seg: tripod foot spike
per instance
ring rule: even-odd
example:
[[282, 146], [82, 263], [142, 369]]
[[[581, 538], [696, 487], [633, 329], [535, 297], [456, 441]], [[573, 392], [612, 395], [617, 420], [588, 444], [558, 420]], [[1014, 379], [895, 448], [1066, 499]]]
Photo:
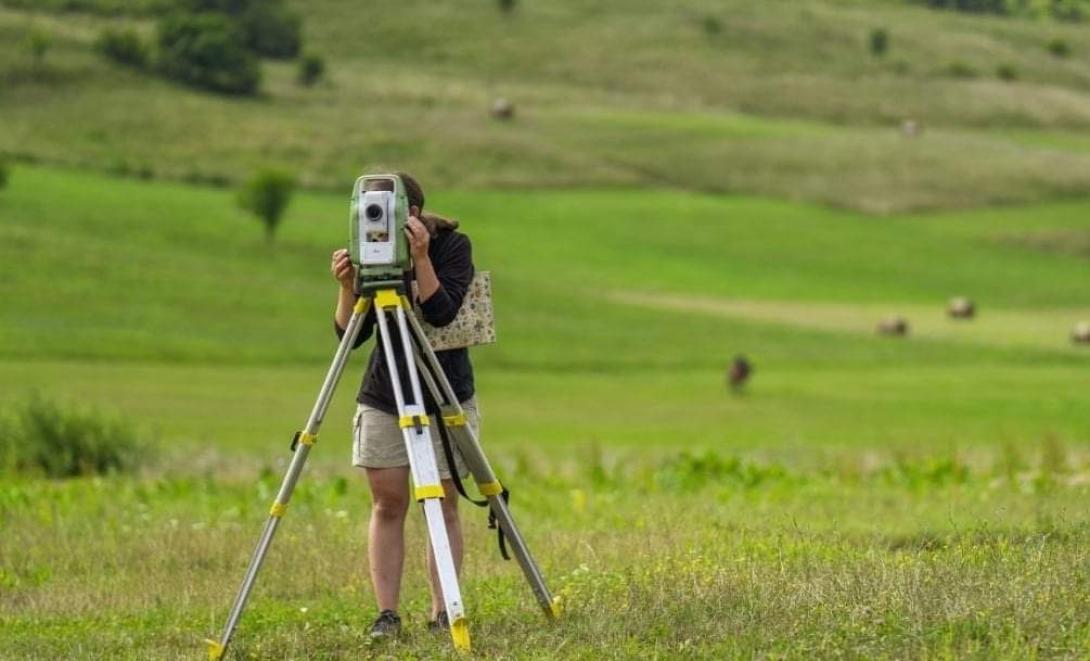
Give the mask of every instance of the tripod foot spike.
[[209, 661], [220, 661], [224, 655], [225, 649], [223, 645], [219, 642], [211, 639], [206, 639], [205, 641], [207, 645], [208, 657]]
[[560, 596], [554, 596], [550, 604], [547, 614], [554, 620], [558, 620], [561, 616], [563, 609]]
[[465, 617], [458, 617], [450, 625], [452, 639], [456, 649], [463, 652], [469, 652], [471, 648], [468, 625]]

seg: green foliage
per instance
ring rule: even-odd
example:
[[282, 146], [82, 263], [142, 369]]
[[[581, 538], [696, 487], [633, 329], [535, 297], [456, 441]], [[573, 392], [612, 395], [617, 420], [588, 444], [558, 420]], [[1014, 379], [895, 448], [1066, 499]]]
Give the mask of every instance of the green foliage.
[[248, 48], [262, 56], [273, 58], [290, 59], [299, 54], [302, 42], [302, 20], [299, 14], [277, 2], [252, 2], [238, 18], [240, 27]]
[[889, 50], [889, 34], [887, 30], [883, 28], [877, 28], [870, 31], [869, 42], [869, 48], [872, 55], [879, 57], [884, 55]]
[[996, 67], [996, 76], [1001, 80], [1009, 82], [1014, 81], [1018, 79], [1018, 72], [1014, 65], [1007, 63], [1002, 63]]
[[710, 14], [704, 16], [700, 23], [703, 30], [708, 36], [715, 36], [721, 33], [723, 28], [722, 22], [717, 16]]
[[969, 79], [978, 77], [979, 73], [973, 66], [961, 61], [955, 61], [948, 64], [945, 70], [946, 75], [954, 78]]
[[311, 53], [307, 53], [302, 56], [299, 61], [297, 71], [297, 78], [300, 84], [310, 87], [320, 81], [324, 76], [326, 67], [324, 58], [317, 54]]
[[10, 174], [10, 170], [9, 166], [5, 160], [0, 159], [0, 190], [6, 187], [9, 180]]
[[33, 28], [28, 33], [26, 39], [26, 47], [36, 67], [42, 66], [48, 51], [52, 45], [52, 38], [50, 34], [38, 28]]
[[189, 85], [230, 94], [255, 94], [260, 82], [260, 72], [258, 60], [247, 50], [239, 27], [226, 16], [210, 13], [197, 14], [174, 14], [161, 21], [158, 27], [159, 68], [168, 77]]
[[1067, 58], [1071, 53], [1071, 49], [1069, 44], [1065, 39], [1057, 37], [1049, 41], [1047, 45], [1047, 49], [1050, 54], [1058, 58]]
[[241, 207], [257, 216], [265, 226], [267, 240], [272, 241], [281, 219], [291, 200], [295, 184], [294, 178], [286, 173], [274, 170], [263, 170], [254, 175], [238, 193], [238, 202]]
[[499, 9], [501, 10], [501, 12], [506, 14], [511, 13], [515, 9], [517, 4], [517, 0], [497, 0]]
[[180, 0], [181, 8], [191, 13], [217, 13], [228, 16], [238, 25], [247, 48], [260, 55], [275, 58], [293, 58], [299, 53], [302, 42], [302, 20], [297, 12], [287, 7], [282, 0]]
[[1090, 11], [1090, 3], [1086, 0], [910, 0], [918, 4], [924, 4], [932, 8], [957, 11], [966, 13], [989, 14], [1003, 16], [1017, 16], [1038, 17], [1047, 16], [1060, 21], [1077, 22], [1084, 20]]
[[147, 460], [150, 449], [147, 443], [139, 438], [133, 426], [122, 419], [108, 417], [93, 409], [80, 409], [47, 400], [36, 394], [0, 419], [0, 469], [18, 474], [37, 475], [58, 478], [130, 472], [138, 468]]
[[135, 15], [141, 16], [157, 13], [169, 9], [175, 0], [3, 0], [2, 5], [9, 8], [29, 9], [36, 11], [77, 12], [108, 16]]
[[144, 68], [148, 62], [149, 58], [148, 47], [137, 32], [130, 28], [125, 29], [107, 28], [100, 35], [95, 44], [96, 49], [105, 56], [119, 63], [137, 68]]

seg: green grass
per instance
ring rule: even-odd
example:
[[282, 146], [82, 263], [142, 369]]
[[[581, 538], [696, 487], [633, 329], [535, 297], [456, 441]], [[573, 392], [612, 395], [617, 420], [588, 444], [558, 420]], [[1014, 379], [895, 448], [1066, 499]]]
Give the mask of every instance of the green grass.
[[[1090, 630], [1082, 571], [1087, 561], [1086, 490], [1063, 475], [1044, 471], [966, 470], [955, 464], [902, 463], [893, 469], [796, 471], [774, 465], [717, 463], [714, 456], [660, 467], [631, 463], [625, 473], [599, 471], [591, 461], [575, 467], [539, 462], [530, 473], [507, 469], [517, 511], [553, 588], [564, 600], [565, 616], [555, 626], [544, 623], [514, 567], [500, 561], [479, 512], [465, 513], [469, 534], [465, 589], [477, 654], [507, 658], [749, 657], [770, 655], [784, 658], [946, 656], [965, 658], [1077, 657], [1085, 651]], [[0, 654], [12, 658], [90, 657], [99, 658], [193, 657], [201, 653], [201, 638], [217, 634], [245, 560], [244, 543], [254, 536], [278, 478], [272, 471], [255, 482], [184, 476], [57, 483], [8, 483], [0, 491], [0, 509], [9, 532], [4, 537]], [[409, 636], [389, 646], [372, 647], [364, 636], [369, 591], [363, 570], [361, 530], [367, 503], [359, 480], [311, 473], [293, 502], [236, 639], [238, 658], [338, 658], [342, 657], [455, 658], [444, 640], [423, 633], [424, 592], [420, 558], [413, 554], [407, 567], [405, 605]], [[409, 530], [410, 549], [423, 545], [422, 525], [415, 516]]]
[[[490, 0], [477, 0], [456, 9], [428, 2], [401, 3], [396, 12], [345, 12], [340, 3], [323, 0], [303, 4], [309, 43], [329, 61], [329, 82], [310, 90], [298, 87], [291, 63], [267, 63], [265, 92], [247, 101], [190, 91], [107, 62], [92, 51], [100, 30], [122, 21], [151, 36], [150, 20], [75, 13], [57, 14], [0, 6], [0, 89], [6, 130], [0, 134], [0, 150], [26, 160], [174, 179], [239, 183], [262, 166], [291, 167], [306, 185], [341, 190], [360, 169], [398, 164], [447, 189], [634, 186], [767, 195], [877, 212], [1034, 202], [1060, 196], [1081, 197], [1090, 189], [1090, 156], [1082, 146], [1090, 123], [1090, 60], [1080, 51], [1059, 62], [1043, 46], [1054, 37], [1080, 43], [1082, 27], [1045, 21], [965, 16], [897, 3], [802, 0], [779, 4], [690, 0], [684, 3], [608, 2], [589, 9], [576, 2], [526, 3], [505, 17]], [[951, 79], [946, 72], [953, 61], [988, 73], [1007, 61], [1020, 73], [1017, 81]], [[32, 26], [55, 40], [43, 68], [32, 67], [23, 39]], [[890, 30], [891, 51], [876, 59], [866, 51], [867, 35], [878, 25]], [[500, 95], [516, 103], [515, 121], [500, 123], [487, 116], [489, 104]], [[904, 119], [921, 121], [924, 133], [913, 140], [899, 134]], [[700, 27], [707, 16], [719, 17], [724, 30], [711, 36]]]
[[[653, 190], [472, 192], [429, 189], [429, 206], [460, 218], [474, 242], [476, 263], [494, 271], [500, 344], [474, 350], [486, 445], [551, 586], [567, 603], [562, 622], [546, 626], [515, 567], [500, 562], [479, 512], [465, 512], [468, 550], [464, 588], [477, 652], [502, 658], [845, 657], [1065, 658], [1083, 655], [1090, 641], [1086, 586], [1090, 395], [1083, 386], [1089, 355], [1065, 341], [1070, 325], [1088, 313], [1084, 258], [1034, 237], [1090, 231], [1085, 203], [883, 218], [787, 202]], [[158, 460], [135, 476], [53, 481], [3, 478], [0, 489], [0, 658], [187, 658], [201, 653], [201, 638], [217, 635], [289, 455], [287, 444], [309, 409], [333, 349], [328, 254], [343, 241], [345, 196], [305, 192], [297, 197], [273, 245], [228, 192], [21, 165], [0, 200], [0, 410], [33, 393], [122, 415], [141, 437], [159, 439]], [[387, 648], [373, 648], [363, 636], [373, 603], [363, 559], [367, 490], [348, 465], [348, 422], [363, 361], [358, 355], [350, 366], [235, 641], [240, 658], [453, 657], [447, 642], [422, 632], [426, 597], [418, 554], [410, 558], [403, 597], [410, 635]], [[722, 367], [739, 351], [753, 358], [758, 370], [744, 396], [725, 393]], [[876, 337], [872, 326], [887, 312], [909, 315], [914, 332], [900, 341]], [[968, 324], [943, 318], [944, 301], [954, 293], [973, 296], [981, 314]], [[412, 517], [409, 548], [423, 547], [423, 525]]]

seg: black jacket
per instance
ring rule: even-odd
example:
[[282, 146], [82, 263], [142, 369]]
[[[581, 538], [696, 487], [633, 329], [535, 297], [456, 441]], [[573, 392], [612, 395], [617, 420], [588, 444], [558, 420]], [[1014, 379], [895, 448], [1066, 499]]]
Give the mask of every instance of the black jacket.
[[[429, 242], [429, 256], [440, 283], [439, 289], [419, 306], [425, 320], [431, 325], [440, 327], [451, 323], [457, 315], [474, 274], [471, 245], [468, 237], [454, 230], [440, 230]], [[370, 357], [357, 398], [359, 402], [395, 415], [397, 410], [388, 368], [381, 341], [377, 341]], [[465, 401], [474, 395], [474, 378], [467, 348], [436, 351], [437, 358], [459, 401]], [[374, 308], [368, 311], [353, 347], [357, 348], [375, 332], [376, 322]], [[393, 315], [388, 318], [396, 357], [401, 360], [401, 341]], [[405, 364], [399, 364], [399, 378], [406, 393], [406, 400], [410, 401], [408, 376]], [[437, 406], [421, 381], [426, 406], [429, 413], [437, 413]], [[343, 337], [344, 330], [334, 321], [334, 327], [338, 338]], [[412, 273], [406, 273], [406, 291], [410, 291], [409, 284]]]

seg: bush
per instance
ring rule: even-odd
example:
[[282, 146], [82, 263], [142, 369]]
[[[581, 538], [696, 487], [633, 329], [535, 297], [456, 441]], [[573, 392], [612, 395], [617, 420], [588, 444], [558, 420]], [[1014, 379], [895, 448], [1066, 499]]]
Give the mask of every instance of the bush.
[[505, 13], [510, 13], [515, 9], [517, 2], [516, 0], [498, 0], [498, 5], [500, 10]]
[[717, 16], [708, 14], [701, 20], [701, 25], [705, 33], [710, 36], [714, 36], [720, 34], [723, 28], [722, 23]]
[[321, 56], [314, 54], [306, 54], [300, 60], [298, 66], [298, 79], [301, 84], [308, 87], [313, 85], [319, 81], [323, 76], [325, 71], [325, 64], [324, 60]]
[[3, 189], [7, 185], [9, 178], [10, 173], [8, 164], [4, 161], [0, 159], [0, 189]]
[[52, 44], [52, 39], [50, 35], [38, 29], [32, 29], [28, 34], [26, 40], [26, 46], [34, 62], [35, 67], [40, 67], [44, 62], [45, 57]]
[[239, 18], [239, 23], [247, 48], [264, 57], [287, 59], [294, 58], [299, 54], [301, 46], [301, 19], [298, 14], [276, 2], [254, 2]]
[[267, 241], [272, 241], [283, 214], [289, 204], [295, 185], [294, 178], [286, 173], [273, 170], [264, 170], [253, 176], [239, 192], [238, 201], [241, 207], [257, 216], [265, 225]]
[[219, 13], [230, 17], [240, 28], [245, 46], [257, 54], [268, 57], [291, 59], [300, 53], [302, 41], [301, 30], [302, 22], [299, 14], [285, 6], [283, 0], [180, 0], [180, 8], [191, 13]]
[[241, 31], [227, 16], [210, 13], [197, 14], [176, 14], [165, 19], [159, 25], [159, 69], [168, 77], [190, 85], [232, 94], [255, 94], [260, 82], [260, 72], [258, 60], [246, 48]]
[[121, 64], [138, 68], [143, 68], [148, 62], [148, 48], [138, 34], [132, 29], [117, 30], [108, 28], [101, 33], [95, 44], [96, 49], [105, 56]]
[[35, 474], [58, 478], [133, 471], [147, 461], [151, 447], [140, 440], [131, 425], [119, 419], [109, 418], [96, 411], [66, 408], [35, 395], [0, 420], [0, 469], [22, 474]]
[[1004, 63], [998, 66], [996, 70], [996, 74], [998, 78], [1004, 81], [1015, 81], [1018, 77], [1017, 70], [1013, 65]]
[[1047, 49], [1049, 53], [1058, 58], [1065, 58], [1069, 56], [1071, 52], [1070, 46], [1067, 41], [1061, 38], [1055, 38], [1048, 42]]
[[889, 47], [889, 35], [886, 29], [878, 28], [871, 31], [869, 39], [869, 47], [872, 55], [880, 57], [886, 53]]
[[946, 69], [946, 74], [952, 77], [965, 79], [976, 78], [979, 74], [977, 70], [970, 65], [960, 61], [956, 61], [949, 64]]

